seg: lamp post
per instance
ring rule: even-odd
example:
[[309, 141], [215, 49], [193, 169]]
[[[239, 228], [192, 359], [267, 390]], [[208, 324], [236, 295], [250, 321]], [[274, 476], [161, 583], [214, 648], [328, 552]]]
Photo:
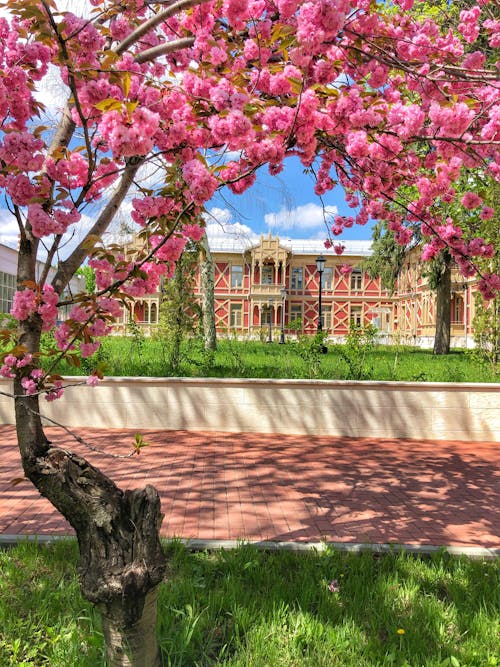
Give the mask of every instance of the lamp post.
[[[319, 288], [318, 311], [318, 318], [317, 333], [321, 334], [323, 330], [322, 300], [322, 277], [326, 261], [323, 255], [319, 255], [316, 259], [316, 264], [319, 276]], [[327, 353], [327, 348], [324, 344], [321, 347], [321, 353]]]
[[464, 282], [462, 287], [463, 287], [464, 298], [463, 301], [463, 309], [464, 331], [464, 346], [466, 350], [468, 346], [467, 335], [467, 320], [468, 298], [468, 286], [466, 282]]
[[281, 287], [281, 297], [282, 301], [281, 308], [281, 331], [280, 335], [279, 344], [284, 344], [285, 342], [284, 323], [285, 325], [285, 302], [287, 293], [285, 287]]
[[267, 343], [271, 343], [273, 342], [272, 337], [272, 324], [273, 306], [274, 302], [273, 299], [269, 299], [269, 333]]
[[318, 333], [322, 332], [323, 327], [322, 318], [322, 277], [326, 261], [324, 257], [321, 255], [316, 258], [316, 264], [319, 276], [319, 302], [318, 304], [319, 308], [317, 329]]

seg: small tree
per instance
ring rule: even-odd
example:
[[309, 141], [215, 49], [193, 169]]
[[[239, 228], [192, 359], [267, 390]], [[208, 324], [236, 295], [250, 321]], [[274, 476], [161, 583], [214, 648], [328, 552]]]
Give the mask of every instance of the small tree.
[[173, 278], [166, 282], [162, 296], [158, 334], [167, 346], [169, 366], [174, 373], [179, 370], [181, 358], [181, 344], [185, 337], [194, 335], [200, 326], [201, 316], [201, 309], [194, 295], [194, 288], [199, 252], [197, 246], [186, 248], [176, 264]]
[[215, 281], [215, 266], [209, 245], [207, 236], [205, 233], [200, 243], [200, 281], [201, 303], [204, 343], [205, 350], [214, 352], [217, 346], [215, 318], [215, 301], [214, 297]]

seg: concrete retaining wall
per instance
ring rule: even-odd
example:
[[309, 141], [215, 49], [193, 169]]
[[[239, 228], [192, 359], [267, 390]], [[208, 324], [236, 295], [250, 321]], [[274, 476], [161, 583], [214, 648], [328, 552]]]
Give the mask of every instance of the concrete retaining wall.
[[[107, 378], [96, 387], [84, 385], [67, 388], [63, 398], [51, 403], [41, 400], [43, 414], [69, 427], [145, 428], [322, 435], [362, 437], [387, 437], [500, 441], [500, 384], [476, 384], [326, 381], [318, 380], [260, 380], [177, 378]], [[0, 394], [0, 423], [14, 423], [14, 414], [11, 399]], [[0, 379], [0, 391], [11, 391], [10, 381]], [[82, 382], [82, 378], [67, 378], [67, 383]]]

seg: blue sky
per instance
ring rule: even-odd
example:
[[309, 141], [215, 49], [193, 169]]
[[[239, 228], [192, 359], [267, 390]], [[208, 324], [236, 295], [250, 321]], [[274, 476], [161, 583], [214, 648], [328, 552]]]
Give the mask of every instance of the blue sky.
[[[213, 215], [207, 218], [209, 237], [234, 234], [253, 238], [271, 233], [282, 238], [327, 239], [327, 229], [324, 222], [324, 206], [329, 214], [353, 215], [353, 211], [345, 204], [343, 189], [339, 186], [320, 199], [314, 192], [314, 182], [312, 176], [304, 173], [304, 169], [298, 158], [289, 158], [282, 173], [277, 176], [271, 176], [265, 167], [258, 172], [256, 184], [242, 195], [234, 195], [226, 189], [216, 195], [206, 208]], [[356, 225], [346, 230], [338, 240], [371, 240], [371, 225], [362, 226]]]
[[[316, 239], [322, 243], [327, 237], [327, 228], [324, 221], [326, 211], [330, 220], [335, 213], [352, 215], [354, 211], [345, 204], [343, 189], [339, 186], [320, 199], [314, 192], [314, 181], [311, 175], [306, 174], [298, 158], [289, 158], [282, 173], [277, 176], [271, 176], [266, 167], [260, 170], [255, 184], [242, 195], [234, 195], [226, 188], [217, 194], [207, 205], [208, 214], [206, 218], [208, 238], [214, 242], [221, 238], [236, 238], [252, 243], [258, 241], [259, 237], [270, 233], [284, 239]], [[16, 247], [19, 234], [15, 218], [0, 204], [0, 242]], [[365, 226], [354, 225], [335, 240], [371, 240], [371, 228], [369, 224]], [[92, 211], [87, 211], [79, 229], [74, 230], [74, 235], [66, 247], [67, 253], [92, 223]], [[130, 222], [130, 206], [125, 204], [117, 222]]]

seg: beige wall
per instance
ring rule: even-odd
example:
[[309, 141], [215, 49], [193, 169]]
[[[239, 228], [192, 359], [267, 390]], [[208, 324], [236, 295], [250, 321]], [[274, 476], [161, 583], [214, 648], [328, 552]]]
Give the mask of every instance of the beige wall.
[[[84, 385], [67, 388], [63, 398], [51, 403], [41, 400], [43, 414], [69, 427], [79, 426], [144, 429], [177, 429], [255, 432], [364, 437], [400, 437], [481, 441], [500, 441], [500, 385], [329, 381], [301, 380], [279, 380], [108, 378], [95, 388]], [[0, 394], [0, 423], [13, 423], [12, 400]], [[9, 381], [0, 379], [0, 392], [11, 390]], [[68, 378], [68, 382], [82, 381], [82, 378]]]

